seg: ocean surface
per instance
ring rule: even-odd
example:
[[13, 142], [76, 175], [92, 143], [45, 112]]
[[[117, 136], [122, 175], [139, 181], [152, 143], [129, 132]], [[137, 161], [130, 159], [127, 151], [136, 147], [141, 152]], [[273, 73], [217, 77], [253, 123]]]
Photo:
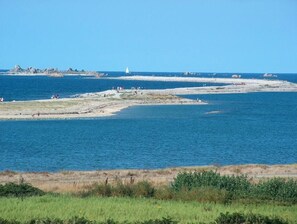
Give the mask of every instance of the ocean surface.
[[[220, 164], [220, 165], [253, 163], [282, 164], [297, 163], [297, 93], [251, 93], [247, 94], [191, 95], [186, 97], [194, 99], [198, 98], [208, 101], [209, 105], [151, 106], [136, 106], [123, 110], [116, 115], [108, 118], [61, 120], [31, 121], [0, 121], [0, 170], [33, 171], [90, 170], [130, 168], [141, 168], [148, 169], [181, 166]], [[48, 98], [53, 94], [58, 93], [62, 96], [69, 96], [80, 93], [105, 90], [117, 86], [152, 88], [168, 88], [190, 86], [197, 86], [197, 83], [143, 82], [124, 82], [115, 80], [111, 81], [76, 77], [59, 78], [35, 77], [14, 77], [0, 76], [0, 95], [10, 100], [24, 100]], [[280, 74], [277, 78], [297, 82], [297, 74]], [[219, 77], [226, 74], [215, 74]], [[252, 74], [257, 78], [260, 74]], [[112, 73], [116, 76], [122, 74]], [[208, 76], [214, 74], [202, 74]], [[177, 76], [183, 74], [173, 74]]]
[[60, 97], [71, 97], [79, 94], [93, 92], [98, 92], [112, 89], [120, 86], [126, 89], [131, 89], [132, 87], [146, 89], [157, 89], [172, 88], [185, 87], [206, 86], [223, 85], [225, 84], [203, 83], [168, 82], [135, 81], [131, 80], [116, 80], [100, 78], [98, 79], [90, 77], [72, 76], [68, 76], [61, 78], [55, 78], [44, 76], [2, 76], [0, 78], [0, 97], [3, 97], [7, 101], [13, 101], [46, 99], [50, 99], [52, 95], [59, 94]]

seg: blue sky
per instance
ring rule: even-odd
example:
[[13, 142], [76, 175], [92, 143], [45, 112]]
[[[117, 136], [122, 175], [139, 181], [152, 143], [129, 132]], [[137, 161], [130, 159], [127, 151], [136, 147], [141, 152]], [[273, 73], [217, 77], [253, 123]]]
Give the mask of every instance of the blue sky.
[[96, 70], [123, 71], [127, 65], [131, 71], [164, 71], [231, 72], [276, 72], [292, 73], [297, 72], [297, 0], [148, 0], [49, 0], [45, 1], [37, 0], [0, 0], [0, 68], [9, 68], [19, 63], [22, 67], [32, 66], [41, 68], [52, 67], [65, 69], [69, 67], [90, 70]]

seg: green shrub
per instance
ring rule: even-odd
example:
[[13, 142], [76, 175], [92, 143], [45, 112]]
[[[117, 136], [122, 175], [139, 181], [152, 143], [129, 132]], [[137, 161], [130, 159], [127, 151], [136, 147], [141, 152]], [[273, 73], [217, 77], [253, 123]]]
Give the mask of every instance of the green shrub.
[[112, 196], [122, 197], [125, 196], [125, 197], [129, 197], [133, 196], [133, 190], [132, 185], [124, 184], [120, 182], [119, 183], [111, 188], [112, 194], [111, 192]]
[[[264, 200], [273, 202], [282, 203], [290, 203], [297, 204], [297, 181], [291, 179], [287, 180], [280, 178], [276, 178], [265, 181], [263, 181], [258, 184], [251, 184], [248, 180], [246, 176], [222, 176], [216, 172], [210, 171], [204, 171], [202, 172], [186, 173], [182, 173], [178, 174], [171, 186], [175, 192], [182, 192], [186, 194], [188, 193], [184, 190], [188, 190], [191, 191], [195, 189], [195, 191], [190, 193], [195, 194], [196, 189], [203, 188], [211, 188], [215, 189], [224, 190], [227, 192], [225, 202], [234, 200], [241, 201], [247, 201], [251, 203], [257, 203]], [[205, 191], [206, 195], [209, 191]], [[187, 194], [183, 197], [187, 198]]]
[[120, 182], [113, 186], [108, 184], [104, 185], [104, 184], [95, 185], [88, 191], [80, 193], [80, 196], [101, 196], [108, 197], [112, 196], [119, 197], [152, 197], [163, 200], [169, 200], [171, 199], [189, 201], [209, 202], [220, 203], [228, 203], [234, 201], [245, 203], [257, 203], [270, 202], [280, 204], [297, 204], [297, 181], [278, 178], [271, 179], [267, 181], [260, 182], [259, 184], [253, 184], [249, 182], [246, 176], [224, 176], [212, 171], [202, 171], [204, 172], [184, 173], [178, 174], [171, 185], [167, 187], [154, 188], [150, 183], [145, 181], [134, 184], [124, 184]]
[[179, 200], [186, 201], [208, 202], [219, 203], [227, 203], [229, 200], [229, 195], [227, 191], [226, 190], [222, 190], [210, 187], [203, 187], [199, 188], [194, 188], [190, 190], [186, 189], [185, 188], [175, 193], [174, 198]]
[[293, 179], [286, 181], [285, 179], [279, 178], [274, 178], [269, 180], [261, 182], [255, 186], [253, 193], [253, 196], [259, 198], [263, 200], [272, 200], [284, 202], [297, 203], [297, 181], [291, 180]]
[[249, 191], [251, 187], [251, 183], [248, 180], [246, 176], [222, 176], [219, 174], [215, 172], [211, 171], [202, 171], [204, 172], [200, 172], [186, 173], [186, 172], [178, 174], [173, 183], [172, 182], [172, 187], [175, 191], [179, 191], [184, 188], [190, 190], [194, 188], [203, 187], [211, 187], [219, 189], [223, 189], [232, 192]]
[[45, 194], [43, 191], [28, 184], [22, 183], [23, 184], [8, 183], [7, 184], [1, 185], [0, 186], [0, 197], [16, 197], [35, 196], [40, 196]]
[[169, 200], [175, 198], [175, 193], [170, 187], [164, 186], [166, 187], [161, 187], [156, 189], [155, 192], [154, 198], [158, 199], [159, 200]]
[[143, 181], [141, 182], [136, 183], [138, 184], [132, 185], [132, 190], [133, 188], [133, 195], [136, 197], [153, 197], [155, 192], [155, 188], [148, 182], [147, 181]]
[[[23, 223], [13, 220], [7, 220], [0, 218], [0, 224], [128, 224], [128, 222], [124, 222], [122, 223], [115, 221], [112, 219], [107, 219], [106, 221], [102, 222], [97, 222], [88, 220], [82, 217], [74, 217], [74, 218], [66, 220], [56, 219], [44, 218], [46, 219], [33, 219], [29, 221]], [[136, 224], [176, 224], [178, 223], [170, 218], [163, 218], [161, 219], [157, 219], [153, 220], [153, 219], [145, 221], [139, 222], [133, 222]]]
[[252, 214], [232, 213], [232, 214], [227, 213], [225, 214], [221, 213], [220, 215], [215, 221], [216, 224], [288, 224], [288, 222], [283, 220], [283, 219], [277, 217], [271, 218], [267, 216], [258, 215]]
[[13, 220], [14, 221], [7, 220], [0, 218], [0, 224], [20, 224], [20, 222]]
[[52, 219], [47, 218], [43, 219], [33, 219], [27, 222], [26, 224], [63, 224], [63, 220], [59, 219]]
[[154, 220], [150, 220], [142, 222], [136, 223], [137, 224], [177, 224], [178, 222], [173, 220], [170, 218], [164, 218], [164, 216], [161, 220], [159, 219]]
[[[119, 224], [119, 222], [117, 222], [112, 219], [107, 219], [107, 220], [103, 222], [99, 222], [98, 224]], [[129, 224], [125, 222], [125, 223], [122, 224]]]
[[[96, 222], [92, 221], [86, 219], [82, 217], [75, 217], [66, 221], [67, 224], [91, 224]], [[107, 220], [106, 224], [107, 223], [109, 224], [108, 221], [110, 220]], [[55, 224], [57, 223], [52, 223]], [[58, 222], [57, 224], [59, 224]]]
[[78, 195], [83, 196], [92, 196], [90, 195], [108, 197], [112, 196], [121, 197], [153, 197], [155, 193], [155, 189], [149, 182], [143, 181], [144, 182], [139, 182], [135, 184], [129, 184], [125, 185], [120, 182], [113, 186], [109, 184], [99, 184], [93, 185], [93, 187], [88, 191], [82, 192]]
[[98, 184], [94, 185], [93, 189], [92, 189], [87, 193], [90, 195], [101, 196], [108, 197], [112, 196], [112, 189], [111, 185], [107, 184], [106, 185], [104, 184]]

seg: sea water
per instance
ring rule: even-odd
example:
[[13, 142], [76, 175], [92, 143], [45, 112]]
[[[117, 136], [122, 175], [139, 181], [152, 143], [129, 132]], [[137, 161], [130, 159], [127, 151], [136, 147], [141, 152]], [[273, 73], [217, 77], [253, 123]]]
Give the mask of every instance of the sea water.
[[[195, 105], [137, 106], [125, 109], [114, 116], [106, 118], [62, 120], [30, 121], [0, 121], [0, 170], [35, 171], [84, 170], [140, 168], [148, 169], [168, 167], [219, 164], [223, 165], [232, 164], [258, 163], [271, 164], [288, 164], [297, 162], [297, 93], [249, 93], [245, 94], [191, 95], [185, 97], [209, 101], [209, 105]], [[168, 88], [169, 83], [163, 83], [161, 88]], [[294, 81], [297, 76], [288, 76]]]
[[149, 81], [120, 80], [89, 77], [73, 76], [68, 76], [61, 78], [56, 78], [44, 76], [0, 76], [0, 97], [3, 97], [7, 101], [13, 101], [46, 99], [50, 99], [52, 95], [59, 94], [60, 97], [71, 97], [77, 94], [80, 94], [92, 92], [98, 92], [113, 89], [111, 88], [122, 87], [126, 89], [136, 88], [147, 89], [154, 89], [175, 88], [184, 87], [207, 86], [212, 86], [223, 85], [225, 84], [182, 82], [165, 82], [159, 81], [155, 82]]

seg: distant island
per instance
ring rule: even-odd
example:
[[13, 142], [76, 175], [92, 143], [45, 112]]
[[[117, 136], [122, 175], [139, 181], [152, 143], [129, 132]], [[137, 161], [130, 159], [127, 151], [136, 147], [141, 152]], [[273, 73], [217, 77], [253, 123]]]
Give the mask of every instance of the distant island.
[[14, 68], [13, 68], [6, 72], [2, 72], [2, 74], [21, 75], [45, 75], [55, 77], [62, 77], [65, 75], [82, 75], [99, 76], [103, 76], [106, 74], [93, 71], [88, 71], [69, 68], [66, 70], [60, 70], [56, 68], [49, 68], [43, 69], [31, 67], [29, 67], [25, 69], [23, 68], [19, 65], [15, 65]]

